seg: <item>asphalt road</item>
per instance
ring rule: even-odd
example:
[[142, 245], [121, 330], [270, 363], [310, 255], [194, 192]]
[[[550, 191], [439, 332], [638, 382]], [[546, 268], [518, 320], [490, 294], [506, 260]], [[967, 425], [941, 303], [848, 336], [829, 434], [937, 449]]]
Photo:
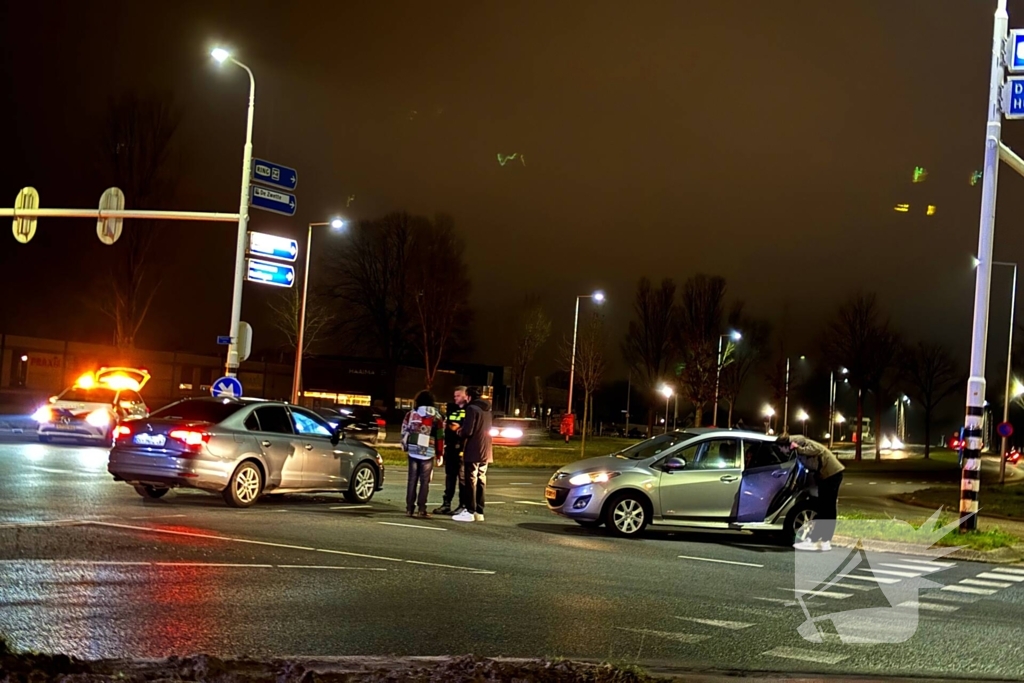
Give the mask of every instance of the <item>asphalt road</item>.
[[[446, 519], [412, 520], [403, 515], [405, 472], [389, 469], [387, 485], [368, 506], [354, 506], [333, 495], [284, 497], [244, 510], [228, 509], [217, 496], [174, 491], [161, 501], [143, 501], [129, 486], [113, 482], [105, 470], [106, 450], [96, 448], [0, 442], [0, 631], [20, 647], [91, 657], [152, 657], [200, 652], [252, 656], [393, 654], [412, 655], [562, 656], [705, 669], [947, 676], [1024, 679], [1020, 624], [1024, 622], [1024, 568], [890, 555], [847, 571], [847, 577], [821, 594], [796, 594], [793, 551], [760, 538], [739, 534], [650, 531], [643, 540], [627, 541], [588, 531], [548, 513], [541, 494], [549, 471], [492, 470], [486, 523], [461, 524]], [[823, 642], [806, 641], [796, 630], [809, 616], [881, 608], [882, 620], [860, 611], [844, 632], [825, 620]], [[850, 476], [842, 495], [871, 497], [879, 488], [921, 487], [919, 483], [869, 477]], [[875, 640], [906, 640], [873, 645], [851, 642], [850, 633]], [[844, 559], [847, 550], [812, 557]], [[440, 482], [434, 482], [432, 504], [440, 498]], [[919, 588], [925, 578], [938, 585]]]

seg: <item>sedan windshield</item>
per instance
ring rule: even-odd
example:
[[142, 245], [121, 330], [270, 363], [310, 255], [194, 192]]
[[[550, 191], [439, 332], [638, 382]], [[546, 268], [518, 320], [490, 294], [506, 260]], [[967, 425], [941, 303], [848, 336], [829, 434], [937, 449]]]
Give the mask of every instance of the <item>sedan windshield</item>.
[[628, 448], [619, 453], [618, 456], [634, 460], [643, 460], [657, 455], [663, 452], [681, 442], [691, 439], [693, 435], [682, 433], [671, 433], [662, 435], [643, 441]]
[[199, 422], [219, 423], [242, 408], [244, 405], [231, 401], [193, 400], [185, 400], [167, 406], [151, 413], [150, 417], [157, 419], [178, 420]]

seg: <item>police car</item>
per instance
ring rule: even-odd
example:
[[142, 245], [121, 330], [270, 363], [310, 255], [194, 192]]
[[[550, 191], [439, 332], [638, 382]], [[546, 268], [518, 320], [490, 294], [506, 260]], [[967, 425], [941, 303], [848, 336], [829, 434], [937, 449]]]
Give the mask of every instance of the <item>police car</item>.
[[32, 417], [38, 424], [38, 437], [40, 442], [46, 443], [57, 439], [86, 440], [107, 445], [112, 444], [113, 432], [119, 420], [131, 417], [146, 417], [149, 411], [139, 392], [149, 379], [149, 373], [143, 369], [119, 367], [111, 367], [84, 374], [73, 385], [57, 395], [50, 398], [49, 402], [36, 410]]

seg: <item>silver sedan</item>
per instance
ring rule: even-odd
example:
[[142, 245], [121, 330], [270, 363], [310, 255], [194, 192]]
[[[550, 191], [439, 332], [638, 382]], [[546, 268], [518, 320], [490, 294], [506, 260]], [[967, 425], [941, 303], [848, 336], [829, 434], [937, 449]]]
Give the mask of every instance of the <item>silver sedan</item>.
[[144, 498], [159, 498], [175, 487], [188, 487], [220, 493], [228, 504], [237, 508], [252, 505], [262, 494], [339, 491], [351, 502], [364, 503], [383, 487], [385, 470], [379, 453], [371, 447], [344, 437], [343, 432], [333, 431], [322, 417], [307, 409], [279, 402], [247, 398], [199, 398], [182, 400], [153, 412], [149, 417], [122, 421], [115, 430], [116, 438], [109, 455], [108, 470], [115, 480], [128, 482]]
[[776, 447], [775, 437], [749, 432], [721, 429], [694, 429], [658, 436], [611, 455], [579, 461], [563, 467], [553, 475], [544, 493], [550, 510], [589, 528], [604, 525], [615, 534], [633, 537], [640, 535], [648, 524], [675, 526], [783, 532], [800, 538], [808, 532], [816, 514], [807, 475], [788, 451]]

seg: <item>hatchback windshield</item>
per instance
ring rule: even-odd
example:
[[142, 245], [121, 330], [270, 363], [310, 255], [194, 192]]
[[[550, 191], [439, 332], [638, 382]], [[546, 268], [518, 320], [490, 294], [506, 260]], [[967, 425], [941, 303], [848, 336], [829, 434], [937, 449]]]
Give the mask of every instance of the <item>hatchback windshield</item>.
[[197, 421], [213, 423], [219, 423], [242, 408], [243, 406], [233, 401], [191, 400], [185, 400], [165, 407], [153, 412], [150, 417], [160, 419], [177, 419], [191, 421]]
[[693, 434], [677, 433], [671, 433], [662, 435], [643, 441], [628, 448], [619, 453], [618, 456], [636, 460], [643, 460], [657, 455], [683, 441], [693, 438]]
[[59, 400], [70, 401], [75, 401], [95, 403], [113, 403], [116, 393], [114, 390], [103, 388], [91, 388], [89, 389], [74, 387], [67, 390], [59, 396]]

